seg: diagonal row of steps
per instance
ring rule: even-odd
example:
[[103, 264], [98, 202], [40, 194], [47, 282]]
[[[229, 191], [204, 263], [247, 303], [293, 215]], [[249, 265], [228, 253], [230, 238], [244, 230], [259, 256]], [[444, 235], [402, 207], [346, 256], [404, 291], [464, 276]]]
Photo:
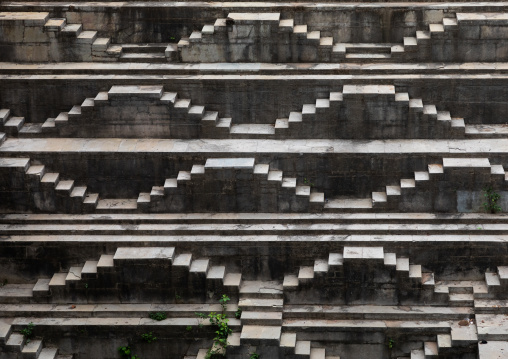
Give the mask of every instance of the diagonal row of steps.
[[62, 210], [65, 208], [72, 212], [77, 212], [88, 211], [94, 208], [98, 202], [98, 194], [94, 193], [89, 193], [86, 186], [77, 186], [74, 180], [64, 180], [59, 173], [53, 173], [48, 171], [45, 165], [31, 163], [29, 158], [0, 158], [0, 169], [10, 175], [18, 175], [19, 181], [16, 185], [18, 190], [28, 191], [26, 196], [32, 196], [36, 193], [43, 193], [46, 200], [41, 202], [34, 201], [32, 210], [46, 211], [51, 209]]
[[[301, 111], [290, 112], [288, 118], [279, 118], [270, 124], [234, 124], [231, 118], [219, 118], [217, 111], [205, 111], [204, 106], [193, 106], [190, 99], [179, 99], [176, 93], [164, 91], [163, 86], [128, 85], [130, 86], [114, 86], [107, 92], [101, 92], [94, 98], [88, 98], [80, 105], [75, 105], [70, 111], [61, 113], [55, 118], [49, 118], [43, 123], [26, 123], [23, 117], [12, 117], [8, 109], [0, 109], [0, 129], [11, 135], [22, 137], [52, 136], [60, 132], [66, 124], [76, 125], [94, 119], [96, 106], [111, 105], [110, 99], [127, 102], [133, 98], [148, 101], [159, 101], [161, 106], [170, 106], [167, 111], [174, 111], [174, 116], [169, 123], [174, 123], [179, 116], [200, 127], [196, 133], [199, 137], [210, 138], [306, 138], [311, 133], [322, 138], [330, 136], [329, 132], [323, 133], [323, 124], [331, 120], [331, 126], [337, 126], [337, 114], [342, 106], [349, 106], [346, 100], [356, 96], [388, 96], [394, 98], [396, 103], [402, 106], [407, 105], [411, 126], [418, 128], [416, 135], [423, 138], [433, 135], [446, 138], [463, 138], [471, 133], [471, 128], [481, 126], [495, 129], [504, 128], [503, 125], [465, 125], [463, 118], [453, 118], [449, 111], [438, 111], [434, 104], [425, 104], [421, 99], [409, 97], [408, 93], [395, 91], [395, 87], [391, 85], [343, 85], [343, 92], [331, 92], [328, 98], [319, 98], [313, 103], [303, 104]], [[481, 130], [481, 137], [489, 136], [490, 132]], [[82, 136], [77, 129], [77, 137]], [[500, 130], [496, 135], [500, 135], [504, 132]], [[406, 136], [413, 137], [409, 132]], [[470, 137], [480, 136], [474, 134]]]
[[24, 335], [19, 332], [14, 331], [11, 324], [0, 320], [0, 352], [10, 358], [9, 353], [15, 354], [16, 353], [20, 353], [23, 358], [38, 359], [72, 359], [74, 355], [66, 355], [58, 354], [59, 350], [58, 348], [49, 347], [45, 347], [42, 339], [38, 339], [36, 338], [28, 340]]
[[[86, 261], [84, 265], [70, 267], [69, 271], [56, 273], [50, 278], [44, 278], [38, 279], [36, 284], [30, 290], [29, 285], [18, 286], [19, 290], [13, 285], [7, 284], [5, 290], [0, 290], [0, 300], [7, 302], [32, 302], [32, 298], [36, 300], [46, 298], [50, 299], [56, 294], [60, 295], [56, 300], [66, 300], [66, 292], [72, 292], [78, 283], [95, 279], [129, 263], [134, 263], [138, 261], [167, 261], [172, 267], [187, 270], [191, 274], [217, 284], [232, 291], [238, 291], [242, 281], [240, 273], [228, 272], [225, 266], [213, 266], [207, 258], [194, 259], [191, 253], [176, 254], [174, 247], [119, 247], [113, 255], [102, 255], [98, 261], [92, 260]], [[9, 288], [14, 289], [9, 292]]]
[[[248, 25], [256, 22], [271, 23], [278, 23], [278, 34], [289, 33], [296, 37], [297, 43], [301, 46], [309, 45], [316, 46], [316, 53], [321, 54], [317, 57], [322, 61], [338, 61], [342, 59], [351, 59], [358, 62], [375, 60], [382, 61], [403, 57], [405, 53], [416, 52], [419, 44], [427, 45], [432, 37], [442, 37], [446, 30], [458, 29], [457, 17], [449, 17], [443, 18], [442, 23], [429, 24], [429, 31], [417, 31], [415, 37], [404, 37], [402, 45], [377, 43], [334, 43], [333, 36], [322, 36], [320, 31], [315, 30], [309, 31], [307, 24], [295, 25], [294, 19], [280, 19], [280, 13], [229, 13], [227, 18], [218, 18], [214, 24], [204, 25], [201, 31], [195, 31], [188, 37], [182, 38], [178, 44], [179, 49], [188, 47], [195, 43], [213, 43], [217, 40], [213, 37], [227, 32], [227, 27], [235, 25]], [[193, 61], [190, 56], [186, 61]]]
[[311, 187], [307, 185], [297, 185], [297, 178], [291, 177], [284, 177], [282, 171], [271, 169], [269, 164], [255, 164], [255, 158], [208, 158], [204, 165], [193, 165], [191, 171], [179, 171], [177, 177], [173, 178], [169, 178], [165, 180], [164, 186], [153, 186], [151, 193], [141, 193], [138, 198], [137, 202], [141, 209], [150, 207], [153, 202], [159, 202], [163, 200], [165, 196], [171, 196], [178, 192], [179, 188], [185, 188], [191, 186], [193, 181], [199, 180], [203, 180], [207, 170], [214, 173], [218, 170], [244, 170], [250, 172], [257, 177], [266, 178], [267, 182], [276, 185], [282, 189], [294, 190], [296, 198], [300, 201], [307, 202], [311, 212], [314, 208], [319, 208], [324, 202], [324, 193], [311, 191]]
[[98, 37], [98, 31], [83, 30], [83, 25], [75, 23], [71, 24], [68, 24], [66, 18], [50, 18], [44, 25], [44, 31], [49, 32], [59, 32], [64, 35], [75, 39], [76, 43], [81, 44], [90, 44], [93, 57], [103, 58], [114, 57], [119, 57], [122, 52], [121, 46], [111, 44], [111, 38], [103, 37]]
[[503, 165], [491, 165], [488, 158], [443, 158], [442, 164], [428, 164], [428, 171], [414, 171], [414, 178], [407, 178], [401, 179], [399, 184], [395, 184], [386, 186], [384, 191], [372, 192], [372, 197], [363, 199], [331, 199], [326, 202], [324, 208], [325, 210], [344, 210], [348, 209], [355, 210], [366, 210], [376, 208], [383, 208], [388, 209], [393, 208], [397, 208], [399, 198], [405, 194], [405, 192], [417, 189], [417, 186], [428, 186], [439, 179], [443, 175], [445, 170], [455, 170], [467, 172], [469, 170], [475, 170], [491, 176], [493, 183], [498, 183], [502, 184], [506, 183], [507, 179]]

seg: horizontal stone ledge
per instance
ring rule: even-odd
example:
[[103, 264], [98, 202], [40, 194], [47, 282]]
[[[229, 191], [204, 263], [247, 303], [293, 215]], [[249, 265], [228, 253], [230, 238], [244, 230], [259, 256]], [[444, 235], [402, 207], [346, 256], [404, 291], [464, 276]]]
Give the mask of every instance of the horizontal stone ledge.
[[[140, 317], [100, 318], [70, 318], [66, 317], [60, 318], [47, 318], [25, 317], [20, 317], [13, 320], [12, 325], [17, 326], [24, 326], [33, 323], [36, 327], [61, 326], [99, 326], [97, 327], [108, 326], [124, 327], [133, 326], [165, 326], [169, 327], [174, 326], [180, 326], [185, 327], [191, 325], [197, 326], [199, 322], [197, 317], [194, 315], [187, 318], [170, 318], [160, 321], [156, 321], [149, 318]], [[229, 318], [228, 326], [237, 327], [241, 326], [240, 320], [233, 318]], [[201, 323], [206, 326], [211, 325], [206, 319]]]
[[457, 155], [454, 157], [490, 157], [496, 154], [508, 154], [508, 143], [504, 138], [486, 139], [454, 140], [433, 140], [415, 139], [393, 140], [340, 140], [316, 139], [288, 140], [227, 139], [220, 140], [214, 139], [179, 140], [175, 139], [137, 139], [103, 138], [92, 139], [82, 138], [9, 138], [0, 147], [0, 156], [5, 157], [11, 157], [29, 156], [35, 153], [79, 154], [81, 155], [97, 153], [120, 154], [140, 154], [147, 153], [167, 156], [169, 154], [233, 154], [243, 157], [247, 154], [251, 156], [258, 154], [280, 154], [284, 153], [301, 154], [355, 154], [396, 155], [439, 154], [444, 156]]
[[[15, 2], [11, 1], [2, 3], [2, 9], [7, 9], [12, 8], [18, 11], [25, 9], [29, 11], [37, 10], [38, 11], [63, 8], [67, 9], [71, 4], [77, 11], [101, 11], [109, 8], [116, 9], [125, 7], [134, 9], [139, 8], [143, 9], [158, 8], [190, 8], [217, 9], [227, 11], [246, 11], [251, 9], [258, 12], [263, 11], [281, 11], [281, 9], [293, 9], [295, 6], [295, 2], [216, 2], [193, 1], [187, 2], [165, 2], [150, 1], [130, 2], [126, 1], [110, 2], [81, 2], [77, 3], [65, 2]], [[417, 2], [408, 4], [404, 3], [359, 2], [341, 3], [317, 2], [313, 3], [301, 1], [296, 3], [299, 9], [303, 8], [311, 10], [322, 9], [326, 11], [335, 10], [376, 9], [382, 8], [391, 9], [408, 9], [408, 5], [412, 9], [418, 9], [452, 11], [487, 11], [491, 12], [496, 11], [501, 12], [508, 8], [507, 4], [503, 2], [485, 2], [475, 3], [453, 2]]]
[[280, 73], [284, 74], [299, 73], [332, 73], [336, 75], [340, 73], [373, 73], [390, 74], [407, 73], [413, 76], [425, 73], [447, 73], [472, 74], [484, 72], [492, 73], [498, 72], [506, 72], [508, 68], [508, 62], [484, 63], [379, 63], [297, 63], [279, 63], [275, 64], [269, 63], [154, 63], [104, 62], [89, 62], [71, 63], [65, 62], [36, 64], [26, 63], [0, 62], [0, 72], [17, 74], [22, 70], [25, 74], [43, 72], [74, 73], [84, 72], [88, 74], [97, 73], [105, 73], [109, 75], [123, 73], [127, 74], [131, 72], [136, 74], [151, 73], [165, 73], [172, 70], [175, 74], [182, 73], [188, 74], [207, 73], [266, 73], [273, 74]]
[[[409, 227], [407, 223], [398, 224], [394, 223], [351, 223], [343, 224], [323, 223], [316, 224], [258, 223], [245, 226], [238, 223], [178, 224], [137, 224], [134, 228], [120, 224], [47, 224], [0, 224], [0, 234], [6, 235], [67, 234], [104, 234], [163, 235], [176, 234], [199, 235], [213, 235], [217, 233], [226, 236], [251, 235], [277, 235], [328, 234], [344, 235], [361, 234], [378, 235], [389, 234], [436, 234], [440, 233], [445, 235], [458, 234], [468, 235], [469, 233], [500, 234], [508, 233], [508, 223], [482, 223], [481, 225], [468, 223], [464, 224], [411, 224]], [[173, 259], [173, 248], [119, 248], [119, 252], [115, 256], [115, 260], [122, 259]], [[376, 252], [365, 254], [360, 247], [359, 252], [351, 251], [345, 258], [371, 258], [384, 259], [382, 248]]]
[[293, 236], [287, 235], [247, 235], [243, 236], [197, 235], [160, 236], [156, 235], [31, 235], [24, 235], [0, 236], [2, 243], [11, 245], [25, 243], [50, 243], [59, 244], [67, 243], [71, 244], [80, 243], [89, 244], [122, 243], [122, 245], [144, 243], [162, 243], [166, 245], [174, 245], [180, 243], [210, 243], [214, 245], [218, 243], [235, 243], [241, 246], [249, 243], [254, 245], [276, 243], [286, 243], [291, 244], [312, 242], [331, 243], [335, 245], [360, 243], [366, 245], [377, 246], [381, 243], [388, 245], [396, 243], [407, 244], [421, 243], [427, 245], [428, 243], [443, 244], [452, 242], [473, 245], [477, 243], [483, 245], [490, 243], [499, 243], [505, 245], [508, 241], [508, 235], [444, 235], [440, 234], [436, 235], [367, 235], [297, 235]]
[[470, 222], [475, 224], [488, 222], [492, 223], [508, 221], [508, 214], [472, 213], [453, 213], [449, 214], [443, 213], [227, 213], [161, 213], [145, 214], [141, 213], [133, 214], [95, 214], [0, 214], [0, 223], [42, 223], [47, 222], [56, 223], [94, 223], [109, 222], [114, 223], [134, 221], [141, 223], [145, 221], [152, 223], [161, 222], [168, 223], [175, 222], [179, 224], [197, 222], [197, 223], [210, 222], [222, 223], [226, 221], [231, 223], [237, 220], [262, 222], [274, 221], [278, 222], [289, 221], [313, 221], [317, 220], [324, 221], [349, 221], [361, 223], [367, 223], [371, 221], [396, 221], [400, 223], [408, 223], [451, 221], [458, 223], [463, 222]]
[[11, 82], [22, 81], [32, 81], [47, 82], [55, 85], [55, 81], [64, 81], [69, 84], [75, 81], [80, 83], [87, 82], [104, 82], [108, 83], [114, 81], [116, 84], [138, 82], [146, 84], [175, 84], [171, 81], [184, 81], [188, 84], [193, 82], [200, 83], [208, 81], [237, 81], [244, 86], [246, 81], [278, 82], [282, 81], [286, 82], [290, 81], [310, 83], [316, 83], [320, 82], [333, 83], [337, 86], [353, 82], [357, 84], [371, 84], [392, 82], [396, 80], [410, 82], [414, 88], [414, 81], [444, 81], [448, 86], [450, 81], [479, 81], [483, 87], [489, 84], [484, 81], [503, 81], [504, 84], [508, 79], [508, 74], [500, 73], [480, 73], [464, 74], [460, 73], [440, 74], [357, 74], [353, 75], [349, 74], [334, 75], [330, 74], [274, 74], [270, 75], [262, 74], [190, 74], [168, 75], [162, 73], [152, 74], [138, 74], [138, 69], [134, 75], [121, 74], [21, 74], [0, 74], [0, 80], [7, 85]]

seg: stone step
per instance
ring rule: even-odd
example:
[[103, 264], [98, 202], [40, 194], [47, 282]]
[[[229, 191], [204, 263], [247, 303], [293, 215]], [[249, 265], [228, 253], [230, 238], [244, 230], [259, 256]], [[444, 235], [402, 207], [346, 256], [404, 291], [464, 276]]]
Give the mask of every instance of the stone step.
[[33, 288], [32, 292], [34, 297], [45, 296], [50, 295], [49, 291], [50, 289], [49, 284], [51, 280], [52, 279], [44, 278], [39, 278]]
[[[488, 341], [493, 340], [497, 340], [508, 341], [508, 326], [505, 314], [477, 314], [475, 320], [476, 318], [477, 336], [477, 340], [484, 340]], [[473, 332], [474, 325], [468, 326], [469, 332], [466, 334], [469, 334], [468, 340], [472, 341], [475, 337], [476, 332]], [[453, 337], [453, 331], [452, 333], [452, 339], [454, 340], [457, 339]]]
[[472, 294], [462, 294], [450, 293], [449, 297], [449, 301], [451, 306], [471, 306], [471, 308], [474, 304], [474, 295]]
[[131, 212], [136, 210], [138, 206], [137, 205], [137, 199], [99, 199], [97, 203], [97, 207], [96, 208], [97, 212], [105, 212], [109, 213], [114, 212], [118, 213]]
[[76, 42], [77, 41], [79, 43], [89, 44], [93, 44], [96, 40], [98, 35], [97, 31], [82, 31], [78, 34]]
[[239, 300], [238, 305], [242, 310], [247, 311], [266, 311], [275, 312], [282, 311], [283, 307], [283, 299], [270, 299], [248, 298], [243, 298]]
[[66, 283], [66, 280], [68, 273], [55, 273], [52, 277], [49, 283], [49, 287], [51, 291], [52, 288], [65, 287]]
[[8, 350], [17, 352], [21, 352], [24, 347], [26, 340], [22, 334], [18, 333], [11, 333], [7, 339], [5, 346]]
[[[453, 347], [458, 346], [466, 346], [478, 342], [478, 339], [484, 339], [478, 337], [477, 332], [477, 326], [474, 324], [470, 324], [465, 326], [461, 326], [458, 322], [453, 322], [451, 326], [451, 334], [450, 332]], [[476, 320], [479, 322], [483, 319], [476, 317]]]
[[[67, 223], [51, 225], [47, 223], [24, 224], [24, 223], [10, 225], [0, 222], [0, 233], [12, 235], [47, 234], [61, 235], [66, 234], [85, 234], [95, 232], [95, 234], [149, 234], [212, 235], [219, 232], [229, 236], [240, 235], [281, 235], [287, 233], [311, 235], [328, 234], [351, 234], [364, 235], [368, 234], [389, 235], [417, 234], [423, 231], [433, 235], [443, 234], [450, 235], [467, 235], [473, 231], [479, 234], [490, 235], [502, 235], [508, 230], [508, 224], [484, 223], [479, 230], [478, 225], [470, 224], [433, 224], [417, 223], [410, 226], [402, 223], [396, 224], [387, 223], [369, 224], [351, 224], [343, 223], [318, 225], [314, 224], [274, 224], [270, 221], [252, 224], [247, 227], [239, 227], [233, 220], [232, 223], [190, 224], [181, 224], [147, 223], [135, 228], [114, 224], [103, 223], [99, 224], [77, 224]], [[474, 286], [487, 288], [485, 282], [473, 281], [476, 283], [463, 287], [471, 293]], [[455, 292], [460, 291], [460, 286], [451, 290]], [[481, 293], [479, 290], [474, 293]]]
[[43, 133], [43, 129], [42, 128], [43, 124], [37, 123], [25, 123], [18, 133], [19, 137], [38, 137]]
[[[68, 304], [24, 304], [15, 303], [11, 304], [0, 304], [0, 312], [3, 318], [13, 318], [23, 316], [37, 318], [59, 318], [63, 317], [84, 318], [90, 317], [105, 318], [123, 318], [142, 317], [147, 318], [151, 312], [164, 311], [168, 318], [188, 318], [193, 316], [197, 312], [209, 313], [210, 312], [221, 312], [223, 307], [219, 304], [147, 304], [127, 303], [123, 304], [119, 303], [109, 304], [76, 304], [72, 306]], [[228, 304], [225, 312], [229, 318], [234, 318], [235, 313], [238, 308], [237, 304]]]
[[8, 109], [0, 109], [0, 125], [4, 125], [7, 121], [10, 116], [10, 110]]
[[326, 359], [326, 352], [325, 348], [311, 348], [310, 353], [310, 359]]
[[96, 277], [97, 273], [97, 271], [98, 261], [86, 261], [81, 271], [81, 276], [83, 279], [92, 278]]
[[296, 345], [296, 333], [289, 333], [285, 332], [281, 334], [280, 339], [280, 347], [283, 348], [291, 348], [294, 352], [294, 349]]
[[508, 128], [506, 125], [488, 124], [481, 124], [477, 125], [465, 125], [465, 135], [469, 138], [484, 138], [488, 136], [489, 138], [496, 137], [506, 137], [508, 134]]
[[111, 40], [110, 38], [100, 38], [98, 36], [92, 44], [92, 52], [106, 52], [109, 46], [110, 46]]
[[391, 44], [373, 43], [345, 43], [346, 54], [390, 54], [392, 45]]
[[451, 336], [452, 335], [446, 334], [438, 334], [437, 337], [437, 343], [438, 351], [444, 352], [452, 347]]
[[36, 359], [53, 359], [57, 358], [58, 350], [57, 348], [43, 348], [40, 353], [38, 358]]
[[151, 99], [156, 99], [160, 100], [164, 91], [163, 86], [161, 85], [116, 85], [111, 87], [107, 94], [109, 100], [118, 100], [128, 98]]
[[148, 53], [142, 52], [138, 53], [134, 52], [128, 53], [122, 53], [119, 58], [119, 62], [126, 62], [149, 63], [163, 63], [167, 62], [167, 59], [165, 53]]
[[[391, 213], [251, 213], [222, 213], [219, 217], [212, 213], [170, 213], [148, 214], [112, 214], [106, 217], [101, 214], [83, 214], [79, 216], [68, 214], [47, 214], [41, 213], [33, 214], [3, 214], [0, 218], [0, 223], [23, 224], [42, 224], [46, 223], [63, 224], [133, 224], [138, 222], [158, 224], [236, 224], [240, 223], [259, 224], [314, 224], [317, 218], [328, 224], [359, 224], [365, 225], [382, 224], [435, 224], [453, 224], [470, 225], [475, 231], [479, 231], [478, 224], [497, 224], [500, 214], [480, 213], [464, 213], [459, 216], [455, 214], [437, 213], [399, 213], [393, 212]], [[469, 281], [471, 285], [478, 284], [483, 281]], [[508, 271], [503, 278], [499, 272], [500, 279], [508, 279]], [[29, 167], [27, 170], [37, 165], [30, 165], [28, 160]]]
[[24, 302], [33, 296], [32, 287], [33, 289], [33, 284], [6, 284], [0, 287], [0, 301], [3, 303], [9, 303]]
[[324, 209], [328, 211], [341, 210], [348, 210], [352, 211], [359, 210], [366, 210], [373, 209], [372, 198], [357, 199], [355, 198], [338, 198], [334, 199], [330, 199], [325, 202]]
[[61, 31], [66, 25], [66, 19], [64, 18], [50, 18], [44, 25], [44, 30], [47, 31], [52, 32]]
[[12, 328], [10, 324], [4, 320], [0, 320], [0, 342], [1, 344], [5, 344], [8, 338], [12, 332]]
[[189, 271], [190, 273], [201, 274], [206, 276], [209, 269], [210, 263], [209, 259], [197, 259], [192, 261]]
[[376, 320], [334, 320], [312, 319], [283, 319], [283, 327], [285, 331], [294, 331], [311, 333], [312, 332], [361, 332], [365, 333], [372, 332], [382, 332], [395, 328], [399, 328], [403, 327], [407, 334], [416, 333], [428, 333], [428, 335], [445, 334], [450, 332], [450, 322], [446, 321], [417, 320], [413, 321], [406, 320], [402, 321], [392, 320], [394, 321]]
[[[74, 325], [81, 326], [88, 329], [98, 328], [100, 330], [110, 328], [114, 326], [127, 329], [137, 329], [146, 330], [154, 327], [154, 320], [144, 317], [124, 317], [120, 320], [116, 317], [93, 317], [95, 318], [85, 317], [79, 318], [77, 317], [72, 319]], [[54, 327], [65, 326], [69, 321], [69, 317], [57, 317], [47, 318], [43, 317], [39, 318], [35, 317], [19, 317], [13, 319], [12, 326], [15, 328], [22, 328], [31, 323], [39, 330], [49, 330]], [[161, 324], [168, 328], [174, 328], [175, 332], [177, 331], [184, 332], [187, 326], [196, 326], [197, 321], [194, 313], [187, 317], [167, 318]], [[241, 327], [241, 321], [234, 318], [229, 318], [228, 324], [236, 333]], [[204, 321], [203, 326], [211, 325], [208, 321]]]
[[261, 311], [263, 312], [255, 311], [249, 311], [243, 310], [241, 317], [242, 324], [247, 325], [261, 325], [274, 326], [278, 326], [282, 325], [282, 312], [273, 312]]
[[312, 266], [302, 266], [304, 267], [300, 267], [298, 274], [298, 279], [300, 283], [303, 283], [311, 281], [313, 278], [314, 280], [314, 267]]
[[38, 339], [31, 339], [30, 341], [26, 343], [21, 352], [22, 352], [23, 358], [34, 359], [40, 358], [39, 357], [39, 355], [42, 350], [43, 346], [43, 344], [42, 340]]
[[303, 341], [297, 340], [295, 346], [295, 355], [300, 356], [300, 357], [303, 356], [307, 357], [310, 356], [311, 346], [311, 342], [309, 341]]
[[174, 44], [166, 43], [139, 43], [137, 44], [127, 43], [125, 44], [120, 44], [122, 48], [124, 54], [127, 53], [164, 53], [167, 47]]
[[389, 59], [391, 58], [391, 54], [376, 53], [350, 53], [345, 55], [346, 59], [352, 59], [359, 60], [366, 59], [364, 60], [384, 59]]
[[76, 266], [70, 268], [65, 279], [66, 284], [73, 283], [74, 283], [81, 280], [81, 275], [82, 267], [78, 267]]
[[175, 252], [175, 247], [119, 247], [116, 251], [113, 258], [114, 262], [129, 261], [140, 260], [147, 261], [162, 260], [172, 262], [174, 258]]
[[78, 37], [81, 33], [83, 29], [82, 26], [82, 24], [66, 24], [62, 30], [61, 29], [62, 34], [75, 37]]
[[425, 354], [423, 349], [414, 349], [410, 351], [412, 352], [411, 353], [410, 358], [413, 359], [425, 359]]
[[288, 274], [284, 276], [283, 285], [283, 289], [286, 290], [291, 290], [296, 289], [299, 285], [299, 280], [297, 275]]
[[208, 271], [207, 274], [207, 279], [214, 280], [220, 280], [221, 284], [224, 281], [225, 277], [226, 270], [225, 266], [211, 266]]
[[23, 126], [25, 122], [25, 121], [24, 117], [14, 117], [10, 116], [3, 126], [3, 131], [8, 134], [15, 134], [19, 132]]
[[298, 305], [284, 304], [284, 319], [310, 319], [343, 320], [397, 320], [401, 321], [412, 320], [461, 320], [472, 315], [474, 311], [471, 307], [463, 307], [431, 306], [400, 306], [354, 305]]
[[268, 346], [273, 345], [278, 346], [280, 345], [281, 331], [281, 326], [269, 326], [243, 325], [241, 333], [240, 341], [241, 345], [254, 345], [256, 346], [261, 345]]
[[270, 124], [239, 124], [235, 125], [232, 125], [230, 129], [230, 133], [236, 135], [258, 135], [262, 136], [271, 135], [275, 135], [275, 129], [274, 125]]
[[281, 299], [283, 294], [283, 287], [281, 282], [275, 281], [242, 281], [240, 288], [240, 299], [250, 298], [263, 299]]
[[430, 358], [434, 358], [438, 356], [439, 354], [438, 349], [437, 342], [433, 342], [427, 341], [429, 342], [424, 342], [424, 357], [425, 359]]

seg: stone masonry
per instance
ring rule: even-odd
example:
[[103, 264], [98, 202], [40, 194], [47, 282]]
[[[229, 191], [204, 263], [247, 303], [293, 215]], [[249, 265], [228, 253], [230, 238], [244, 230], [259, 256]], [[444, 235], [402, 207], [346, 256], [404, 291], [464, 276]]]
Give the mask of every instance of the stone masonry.
[[[412, 2], [362, 1], [288, 2], [32, 1], [0, 1], [0, 359], [439, 359], [508, 359], [508, 4], [503, 2]], [[217, 342], [216, 326], [207, 318], [210, 312], [227, 316], [229, 331], [224, 343]]]

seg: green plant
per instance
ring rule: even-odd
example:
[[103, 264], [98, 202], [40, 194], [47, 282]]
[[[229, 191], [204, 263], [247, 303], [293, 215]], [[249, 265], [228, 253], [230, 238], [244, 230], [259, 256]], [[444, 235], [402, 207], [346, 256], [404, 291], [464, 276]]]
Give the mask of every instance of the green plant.
[[484, 195], [484, 196], [486, 200], [483, 204], [484, 207], [487, 212], [496, 213], [501, 211], [502, 209], [498, 204], [499, 199], [501, 198], [500, 194], [496, 193], [493, 189], [493, 188], [489, 186], [483, 189]]
[[149, 314], [149, 316], [152, 320], [161, 321], [166, 319], [167, 318], [167, 314], [164, 312], [153, 312]]
[[235, 317], [236, 319], [240, 319], [242, 314], [242, 310], [239, 306], [237, 310], [235, 313]]
[[314, 187], [314, 183], [313, 183], [309, 180], [306, 178], [305, 177], [303, 182], [305, 182], [303, 183], [311, 187]]
[[[229, 327], [228, 323], [229, 319], [225, 313], [227, 308], [227, 303], [231, 299], [226, 295], [222, 295], [221, 299], [218, 300], [222, 307], [222, 313], [217, 313], [213, 312], [209, 313], [208, 317], [211, 324], [216, 328], [212, 346], [207, 352], [205, 358], [210, 359], [215, 356], [220, 355], [225, 356], [226, 351], [224, 350], [228, 347], [227, 337], [232, 333], [232, 329]], [[201, 319], [206, 318], [206, 315], [202, 313], [196, 312], [195, 314]]]
[[186, 330], [190, 332], [191, 331], [193, 330], [192, 325], [191, 327], [190, 325], [186, 327]]
[[220, 305], [221, 303], [222, 309], [223, 314], [226, 310], [227, 302], [231, 300], [230, 299], [227, 295], [223, 294], [221, 298], [219, 300]]
[[180, 295], [176, 294], [175, 295], [175, 299], [177, 300], [181, 300], [182, 298]]
[[394, 347], [395, 342], [394, 340], [390, 338], [388, 341], [388, 348], [391, 349]]
[[255, 353], [253, 353], [250, 355], [250, 359], [258, 359], [260, 358], [259, 354]]
[[6, 285], [7, 283], [8, 285], [8, 281], [9, 280], [5, 279], [0, 283], [0, 287], [2, 287]]
[[84, 283], [85, 290], [86, 289], [90, 288], [89, 287], [88, 283]]
[[158, 338], [155, 336], [154, 336], [152, 332], [147, 333], [141, 334], [141, 337], [145, 342], [150, 343], [156, 341]]
[[130, 347], [128, 346], [122, 346], [124, 347], [119, 347], [118, 350], [120, 354], [121, 357], [129, 359], [141, 359], [136, 355], [132, 354], [132, 351]]
[[25, 338], [27, 343], [29, 343], [31, 340], [33, 336], [33, 331], [35, 327], [35, 326], [31, 321], [27, 326], [20, 331], [20, 332], [24, 337]]

